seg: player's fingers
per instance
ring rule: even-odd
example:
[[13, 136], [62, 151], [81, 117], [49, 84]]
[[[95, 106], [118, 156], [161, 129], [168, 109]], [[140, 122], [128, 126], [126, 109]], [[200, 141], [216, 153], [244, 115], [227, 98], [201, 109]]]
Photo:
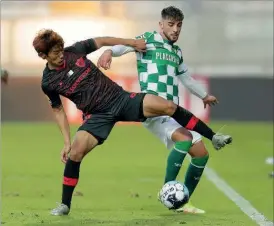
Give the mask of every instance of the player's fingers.
[[67, 155], [65, 151], [62, 151], [61, 156], [61, 161], [64, 163], [66, 163], [67, 157]]
[[100, 57], [97, 63], [97, 67], [100, 68], [102, 65], [102, 61]]
[[106, 64], [109, 68], [111, 64], [111, 60], [109, 58], [106, 63]]
[[144, 52], [146, 50], [142, 48], [137, 48], [136, 51], [139, 52]]
[[103, 65], [104, 69], [107, 70], [108, 68], [108, 62], [106, 60]]
[[106, 67], [106, 63], [103, 61], [101, 61], [100, 66], [105, 69]]
[[105, 68], [107, 64], [107, 60], [104, 58], [103, 57], [100, 61], [100, 66], [104, 68]]
[[110, 67], [110, 63], [109, 61], [106, 65], [106, 69], [109, 69]]
[[104, 64], [104, 66], [108, 67], [110, 64], [111, 63], [109, 59], [105, 59]]
[[68, 158], [67, 159], [67, 155], [64, 155], [62, 161], [64, 163], [66, 163]]

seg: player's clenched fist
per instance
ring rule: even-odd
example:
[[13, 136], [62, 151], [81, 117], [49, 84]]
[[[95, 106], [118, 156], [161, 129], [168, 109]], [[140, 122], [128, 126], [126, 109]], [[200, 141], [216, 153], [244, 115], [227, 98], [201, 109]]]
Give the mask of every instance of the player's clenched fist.
[[131, 46], [138, 52], [145, 52], [146, 50], [146, 43], [144, 39], [133, 39], [133, 44]]
[[101, 67], [105, 69], [105, 70], [109, 69], [112, 61], [112, 50], [109, 49], [109, 50], [104, 51], [104, 52], [100, 57], [98, 60], [97, 65], [100, 68]]

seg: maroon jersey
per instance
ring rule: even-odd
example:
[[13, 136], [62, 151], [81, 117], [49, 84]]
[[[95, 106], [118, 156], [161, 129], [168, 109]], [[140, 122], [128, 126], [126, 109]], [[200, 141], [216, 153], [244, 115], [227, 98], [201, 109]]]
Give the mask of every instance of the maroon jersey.
[[77, 108], [81, 110], [85, 114], [89, 113], [102, 112], [113, 105], [114, 105], [117, 98], [124, 93], [123, 88], [118, 85], [101, 72], [86, 56], [86, 55], [98, 49], [93, 39], [89, 39], [84, 41], [78, 42], [71, 46], [64, 48], [64, 62], [63, 66], [57, 69], [51, 70], [46, 66], [43, 73], [42, 84], [41, 84], [43, 92], [47, 95], [53, 108], [59, 107], [61, 104], [60, 95], [66, 97], [76, 104]]

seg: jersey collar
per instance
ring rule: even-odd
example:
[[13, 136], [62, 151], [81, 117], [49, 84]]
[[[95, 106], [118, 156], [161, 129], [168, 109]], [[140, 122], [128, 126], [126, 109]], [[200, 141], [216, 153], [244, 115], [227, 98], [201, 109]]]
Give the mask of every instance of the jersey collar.
[[66, 66], [66, 61], [65, 59], [63, 65], [55, 69], [51, 69], [48, 67], [48, 63], [46, 63], [46, 70], [49, 71], [58, 71], [64, 69]]

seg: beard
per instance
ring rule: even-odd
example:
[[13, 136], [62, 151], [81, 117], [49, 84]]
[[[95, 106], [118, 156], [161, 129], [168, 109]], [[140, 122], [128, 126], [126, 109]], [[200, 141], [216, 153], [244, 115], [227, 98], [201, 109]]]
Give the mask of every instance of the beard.
[[171, 42], [173, 45], [178, 39], [178, 38], [175, 40], [173, 40], [164, 30], [163, 33], [170, 43]]

